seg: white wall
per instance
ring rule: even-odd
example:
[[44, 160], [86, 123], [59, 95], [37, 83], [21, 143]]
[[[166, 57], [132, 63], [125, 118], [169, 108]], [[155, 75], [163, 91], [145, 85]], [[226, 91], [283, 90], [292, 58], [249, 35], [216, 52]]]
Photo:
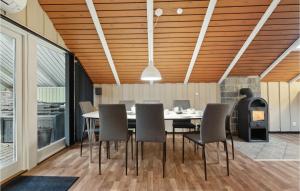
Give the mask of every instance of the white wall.
[[37, 90], [37, 100], [40, 102], [52, 102], [56, 103], [61, 102], [59, 103], [65, 102], [65, 87], [38, 87]]
[[[219, 85], [215, 83], [192, 83], [185, 85], [181, 83], [175, 84], [152, 84], [154, 85], [146, 84], [123, 84], [119, 86], [111, 84], [97, 84], [93, 87], [102, 87], [102, 95], [98, 96], [94, 94], [94, 105], [96, 108], [99, 103], [119, 103], [120, 100], [134, 100], [138, 103], [142, 103], [144, 99], [145, 100], [160, 100], [164, 105], [164, 109], [171, 109], [173, 100], [178, 99], [189, 99], [192, 107], [197, 109], [204, 110], [207, 103], [213, 103], [220, 102], [220, 94]], [[167, 131], [171, 131], [171, 121], [166, 121], [165, 123]], [[196, 123], [198, 121], [193, 121]]]
[[43, 10], [38, 2], [38, 0], [27, 0], [27, 5], [25, 9], [18, 13], [4, 15], [6, 16], [18, 23], [22, 25], [43, 36], [49, 40], [65, 48], [67, 48], [62, 38], [58, 32], [56, 30], [52, 22], [47, 15]]
[[[156, 84], [152, 85], [146, 84], [123, 84], [119, 86], [111, 84], [97, 84], [93, 87], [102, 87], [102, 96], [94, 95], [94, 104], [97, 108], [98, 103], [117, 103], [121, 100], [134, 100], [141, 103], [144, 100], [161, 100], [165, 108], [172, 109], [172, 101], [176, 99], [189, 99], [193, 108], [204, 110], [206, 103], [220, 102], [220, 94], [219, 85], [215, 83], [191, 83], [187, 85], [179, 83], [176, 84]], [[280, 131], [284, 132], [295, 131], [300, 131], [300, 82], [292, 83], [291, 84], [284, 82], [261, 82], [261, 95], [269, 104], [269, 113], [270, 131]], [[166, 123], [168, 127], [170, 124]]]
[[300, 82], [291, 83], [281, 82], [261, 82], [261, 94], [264, 99], [269, 103], [269, 113], [270, 131], [280, 131], [284, 132], [295, 131], [300, 131]]
[[173, 100], [178, 99], [189, 99], [191, 102], [191, 106], [194, 108], [203, 110], [207, 103], [213, 103], [220, 102], [220, 96], [219, 86], [215, 83], [191, 83], [187, 85], [180, 83], [173, 84], [170, 83], [166, 84], [124, 84], [120, 85], [108, 84], [97, 84], [93, 87], [102, 87], [102, 96], [94, 95], [94, 105], [96, 106], [100, 103], [117, 103], [121, 100], [134, 100], [138, 103], [142, 103], [144, 99], [145, 100], [160, 100], [164, 104], [164, 108], [171, 109]]

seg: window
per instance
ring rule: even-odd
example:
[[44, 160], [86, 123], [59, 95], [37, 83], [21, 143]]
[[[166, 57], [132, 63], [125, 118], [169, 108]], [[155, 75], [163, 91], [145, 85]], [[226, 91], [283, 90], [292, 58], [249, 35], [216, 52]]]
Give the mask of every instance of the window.
[[65, 103], [66, 105], [65, 86], [66, 83], [65, 78], [65, 54], [61, 52], [57, 51], [49, 45], [38, 43], [37, 48], [37, 110], [38, 114], [37, 117], [38, 133], [37, 131], [38, 139], [38, 150], [65, 137]]

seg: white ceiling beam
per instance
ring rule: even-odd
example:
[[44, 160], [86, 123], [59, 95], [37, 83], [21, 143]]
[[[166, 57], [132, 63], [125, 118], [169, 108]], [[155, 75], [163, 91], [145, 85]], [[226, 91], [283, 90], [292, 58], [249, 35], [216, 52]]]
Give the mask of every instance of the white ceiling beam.
[[242, 47], [236, 55], [235, 57], [229, 65], [228, 67], [218, 82], [220, 84], [229, 74], [240, 58], [246, 50], [258, 33], [270, 16], [276, 8], [280, 1], [281, 0], [273, 0], [271, 4], [270, 4], [268, 8], [255, 27], [245, 42]]
[[188, 68], [184, 82], [184, 84], [187, 84], [189, 80], [191, 74], [199, 53], [200, 51], [201, 46], [205, 36], [207, 29], [213, 13], [215, 7], [217, 2], [217, 0], [210, 0], [206, 13], [201, 29], [195, 47], [190, 63]]
[[[93, 0], [86, 0], [86, 3], [88, 8], [94, 24], [99, 38], [101, 42], [103, 48], [109, 64], [115, 80], [118, 85], [120, 85], [120, 81], [116, 70], [115, 65], [110, 52], [105, 36], [102, 28], [94, 5]], [[101, 75], [100, 73], [99, 75]]]
[[289, 48], [285, 50], [285, 52], [280, 55], [264, 72], [260, 75], [260, 79], [262, 79], [276, 67], [290, 52], [296, 50], [300, 43], [300, 38], [298, 38]]
[[300, 72], [299, 74], [294, 77], [294, 78], [289, 81], [289, 83], [291, 83], [295, 82], [300, 79]]

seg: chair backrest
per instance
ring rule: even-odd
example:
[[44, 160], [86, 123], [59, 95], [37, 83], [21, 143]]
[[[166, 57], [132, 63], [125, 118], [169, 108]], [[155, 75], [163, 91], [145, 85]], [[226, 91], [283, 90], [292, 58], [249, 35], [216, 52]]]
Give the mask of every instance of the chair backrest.
[[237, 105], [237, 101], [236, 103], [232, 104], [230, 111], [226, 117], [226, 126], [225, 126], [227, 131], [231, 131], [231, 118], [235, 109]]
[[136, 104], [136, 140], [139, 141], [160, 142], [165, 142], [165, 132], [164, 113], [163, 104]]
[[102, 141], [110, 141], [127, 140], [128, 132], [127, 116], [126, 109], [124, 104], [100, 104], [99, 107], [100, 128], [99, 139]]
[[82, 114], [89, 113], [95, 111], [95, 109], [90, 101], [83, 101], [79, 102], [79, 103]]
[[202, 121], [201, 126], [200, 133], [201, 139], [203, 143], [208, 143], [213, 142], [222, 141], [226, 140], [225, 125], [226, 116], [228, 115], [230, 109], [230, 105], [228, 104], [207, 104], [207, 105], [204, 112]]
[[126, 111], [131, 111], [131, 108], [135, 105], [135, 101], [133, 100], [121, 100], [120, 99], [119, 104], [125, 104], [126, 108]]
[[181, 108], [185, 110], [190, 108], [190, 100], [174, 100], [173, 103], [173, 107], [177, 107]]
[[157, 104], [162, 102], [159, 100], [144, 100], [143, 103], [148, 104]]

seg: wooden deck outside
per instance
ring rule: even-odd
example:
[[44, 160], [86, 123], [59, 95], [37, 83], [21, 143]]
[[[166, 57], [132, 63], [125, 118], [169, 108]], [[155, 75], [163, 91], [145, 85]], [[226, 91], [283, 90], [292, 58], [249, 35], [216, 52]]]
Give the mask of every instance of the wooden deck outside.
[[1, 146], [0, 151], [0, 165], [6, 164], [14, 160], [13, 145], [13, 143], [0, 143]]

